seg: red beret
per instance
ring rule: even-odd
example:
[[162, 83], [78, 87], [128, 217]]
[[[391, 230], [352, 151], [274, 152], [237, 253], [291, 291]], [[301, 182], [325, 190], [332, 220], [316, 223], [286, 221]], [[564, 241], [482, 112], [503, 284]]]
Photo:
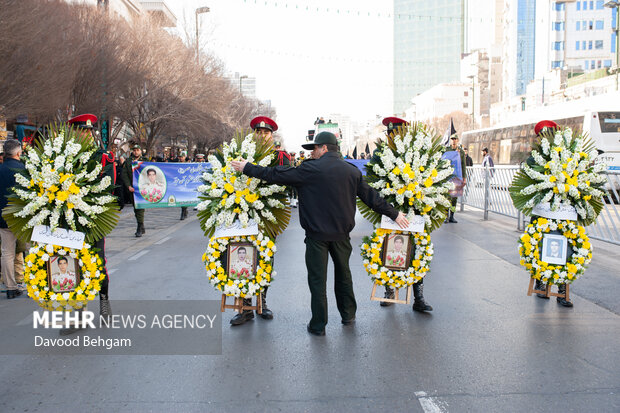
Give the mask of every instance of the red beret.
[[552, 121], [548, 120], [544, 120], [539, 122], [535, 125], [535, 131], [536, 135], [539, 135], [544, 129], [545, 128], [550, 128], [555, 129], [560, 128], [558, 124]]
[[278, 130], [278, 126], [275, 121], [267, 117], [262, 116], [258, 116], [251, 120], [250, 125], [253, 130], [257, 129], [258, 128], [265, 128], [270, 130], [274, 132]]
[[82, 114], [72, 118], [68, 120], [68, 125], [73, 125], [84, 128], [92, 128], [95, 123], [97, 123], [98, 119], [94, 114]]
[[404, 124], [408, 125], [410, 123], [405, 120], [397, 117], [387, 117], [383, 119], [382, 124], [390, 129], [392, 129], [401, 125]]

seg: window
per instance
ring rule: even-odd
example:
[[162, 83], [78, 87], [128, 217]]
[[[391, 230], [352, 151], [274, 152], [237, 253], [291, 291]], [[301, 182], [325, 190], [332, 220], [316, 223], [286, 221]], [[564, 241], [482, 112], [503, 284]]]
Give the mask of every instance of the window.
[[551, 69], [562, 68], [563, 66], [563, 61], [552, 61], [551, 67], [553, 68]]
[[587, 10], [587, 1], [582, 1], [582, 8], [583, 10]]
[[596, 30], [603, 30], [604, 28], [604, 20], [597, 20], [596, 23]]
[[463, 107], [464, 109], [468, 108], [468, 103], [463, 103]]
[[555, 9], [555, 11], [563, 11], [565, 10], [565, 6], [564, 2], [556, 2], [554, 7]]
[[595, 43], [595, 49], [599, 50], [603, 49], [603, 40], [596, 40]]
[[559, 51], [564, 50], [564, 42], [554, 42], [552, 48], [553, 50], [557, 50]]
[[586, 50], [586, 41], [582, 41], [582, 50]]
[[588, 41], [588, 50], [592, 50], [593, 46], [593, 41], [589, 40], [591, 41]]
[[611, 67], [612, 63], [612, 61], [610, 60], [605, 60], [604, 63], [604, 67], [609, 68], [607, 67]]
[[590, 8], [590, 10], [593, 10], [594, 8], [594, 2], [593, 0], [589, 2]]
[[576, 3], [576, 10], [579, 11], [581, 10], [581, 4], [578, 0]]
[[599, 10], [603, 10], [604, 8], [604, 1], [600, 0], [597, 0], [596, 3], [596, 9]]
[[464, 91], [464, 96], [467, 97], [468, 95], [468, 91]]
[[591, 66], [590, 64], [591, 69], [595, 69], [595, 60], [591, 60]]
[[576, 41], [576, 45], [575, 48], [576, 50], [580, 50], [580, 41]]
[[584, 62], [584, 69], [587, 70], [588, 70], [589, 66], [589, 62], [587, 60], [585, 61]]
[[579, 31], [580, 29], [580, 23], [582, 22], [578, 21], [576, 23], [576, 30]]
[[603, 61], [599, 60], [597, 62], [597, 68], [599, 68], [599, 70], [602, 66], [602, 62]]
[[593, 30], [594, 26], [594, 22], [593, 21], [589, 21], [589, 22], [588, 26], [589, 30]]
[[563, 31], [564, 29], [564, 22], [554, 22], [553, 26], [553, 30], [558, 31]]

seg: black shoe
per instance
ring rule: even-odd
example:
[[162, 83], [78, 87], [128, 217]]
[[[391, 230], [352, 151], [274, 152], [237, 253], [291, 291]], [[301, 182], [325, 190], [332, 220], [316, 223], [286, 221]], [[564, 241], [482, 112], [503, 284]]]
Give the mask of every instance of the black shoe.
[[459, 222], [454, 219], [454, 215], [452, 214], [451, 214], [449, 219], [448, 222], [451, 223], [457, 223]]
[[[563, 297], [557, 297], [557, 303], [565, 307], [573, 307], [573, 303], [569, 300], [567, 300]], [[562, 284], [558, 285], [558, 293], [561, 294], [566, 294], [566, 284]]]
[[[385, 288], [386, 290], [384, 296], [387, 299], [393, 299], [395, 298], [395, 294], [394, 289], [391, 288], [386, 286]], [[382, 301], [381, 303], [380, 301], [380, 306], [385, 307], [390, 306], [394, 303]]]
[[254, 318], [254, 312], [250, 310], [246, 310], [238, 314], [231, 319], [230, 322], [231, 325], [235, 326], [244, 324], [246, 321], [253, 320]]
[[180, 219], [180, 220], [184, 220], [186, 218], [184, 214], [182, 212]]
[[135, 233], [135, 237], [141, 237], [142, 235], [142, 231], [139, 223], [138, 225]]
[[144, 234], [145, 234], [145, 227], [143, 223], [141, 225], [140, 223], [141, 229], [141, 233]]
[[[546, 290], [546, 285], [541, 281], [540, 280], [536, 280], [535, 283], [535, 290], [537, 290], [541, 291]], [[536, 293], [536, 296], [540, 298], [547, 299], [551, 298], [545, 295], [547, 294], [540, 293]]]
[[356, 320], [355, 315], [353, 318], [346, 320], [341, 320], [341, 323], [346, 326], [355, 324]]
[[310, 328], [310, 324], [307, 325], [307, 330], [310, 334], [318, 336], [325, 336], [325, 329], [324, 329], [320, 331], [314, 330]]
[[12, 299], [22, 295], [24, 293], [20, 290], [18, 289], [16, 290], [7, 290], [6, 295], [7, 293], [7, 299]]
[[100, 294], [100, 317], [104, 318], [109, 323], [110, 318], [112, 314], [111, 309], [110, 303], [108, 297], [104, 294]]
[[414, 303], [412, 307], [413, 311], [417, 311], [424, 312], [431, 311], [434, 309], [430, 305], [425, 302], [423, 295], [423, 279], [417, 283], [413, 285], [414, 299], [415, 299]]
[[269, 320], [273, 319], [273, 313], [267, 306], [266, 297], [267, 289], [265, 289], [261, 292], [262, 308], [262, 314], [257, 313], [261, 318]]

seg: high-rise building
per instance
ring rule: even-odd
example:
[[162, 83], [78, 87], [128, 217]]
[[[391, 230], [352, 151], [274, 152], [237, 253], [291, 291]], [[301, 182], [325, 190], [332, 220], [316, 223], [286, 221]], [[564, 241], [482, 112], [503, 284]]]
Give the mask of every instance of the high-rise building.
[[411, 98], [437, 84], [458, 81], [460, 76], [460, 64], [461, 54], [466, 51], [465, 41], [466, 13], [466, 0], [394, 0], [394, 114], [402, 114], [411, 104]]
[[535, 78], [536, 26], [536, 0], [517, 0], [517, 41], [516, 94], [521, 95], [525, 93], [527, 85]]
[[604, 0], [590, 1], [571, 1], [550, 1], [548, 6], [551, 14], [550, 35], [550, 47], [551, 51], [546, 70], [558, 68], [581, 71], [611, 67], [614, 63], [616, 48], [616, 33], [611, 30], [616, 28], [616, 10], [604, 7]]

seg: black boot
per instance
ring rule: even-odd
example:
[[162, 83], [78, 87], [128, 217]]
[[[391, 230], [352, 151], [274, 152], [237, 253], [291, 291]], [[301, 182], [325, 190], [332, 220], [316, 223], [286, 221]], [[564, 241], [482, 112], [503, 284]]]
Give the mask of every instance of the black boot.
[[264, 288], [262, 292], [261, 291], [262, 307], [262, 314], [256, 314], [261, 316], [261, 318], [271, 320], [269, 319], [273, 319], [273, 312], [267, 307], [266, 298], [267, 288]]
[[77, 332], [78, 331], [85, 329], [86, 328], [82, 326], [81, 321], [84, 308], [76, 310], [75, 311], [79, 314], [78, 316], [78, 320], [79, 320], [77, 325], [74, 324], [67, 328], [64, 328], [59, 331], [59, 335], [64, 336], [72, 334]]
[[181, 209], [181, 213], [180, 220], [185, 220], [187, 218], [188, 214], [187, 207], [182, 207]]
[[[385, 292], [384, 297], [387, 299], [393, 299], [395, 298], [395, 294], [394, 289], [388, 286], [385, 286]], [[382, 301], [381, 303], [380, 301], [380, 306], [385, 307], [390, 306], [394, 303], [388, 302], [386, 302]]]
[[[245, 323], [246, 321], [253, 320], [254, 318], [254, 312], [251, 310], [244, 310], [235, 316], [230, 320], [230, 324], [234, 326], [240, 325]], [[243, 299], [243, 302], [244, 306], [251, 306], [253, 300], [249, 299]]]
[[105, 294], [100, 294], [100, 317], [104, 318], [109, 323], [110, 318], [112, 314], [111, 309], [110, 303], [107, 295]]
[[423, 295], [423, 280], [421, 280], [417, 283], [413, 284], [414, 298], [415, 299], [412, 308], [415, 311], [425, 312], [428, 311], [432, 311], [432, 307], [425, 302]]
[[[546, 285], [540, 280], [535, 280], [535, 290], [539, 290], [542, 291], [546, 290]], [[545, 295], [547, 294], [538, 293], [537, 292], [537, 297], [545, 299], [549, 299], [550, 298]]]
[[142, 230], [142, 225], [144, 225], [139, 223], [138, 222], [137, 227], [135, 234], [135, 237], [141, 237], [143, 233]]
[[[567, 307], [573, 307], [573, 303], [569, 300], [567, 300], [563, 297], [557, 297], [557, 302], [561, 305]], [[566, 284], [561, 284], [559, 285], [558, 286], [558, 293], [561, 294], [565, 294], [566, 292]]]
[[450, 211], [449, 215], [449, 219], [448, 222], [453, 223], [458, 223], [454, 218], [454, 212]]
[[145, 228], [144, 223], [141, 223], [140, 225], [141, 233], [144, 234], [145, 234]]

